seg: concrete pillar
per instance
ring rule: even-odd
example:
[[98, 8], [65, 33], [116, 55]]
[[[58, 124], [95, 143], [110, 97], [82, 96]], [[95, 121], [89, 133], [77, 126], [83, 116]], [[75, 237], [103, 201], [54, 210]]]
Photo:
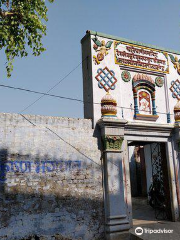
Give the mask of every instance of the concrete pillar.
[[167, 163], [169, 179], [170, 194], [171, 202], [172, 220], [173, 221], [177, 221], [179, 217], [178, 197], [178, 193], [179, 194], [177, 190], [178, 190], [177, 187], [179, 188], [180, 187], [176, 185], [178, 184], [176, 177], [176, 165], [174, 170], [173, 154], [172, 143], [173, 142], [169, 141], [166, 143], [166, 147]]
[[174, 134], [173, 141], [174, 139], [173, 146], [173, 154], [174, 158], [175, 174], [176, 184], [176, 188], [178, 203], [179, 209], [180, 207], [180, 173], [179, 169], [180, 157], [180, 123], [176, 123], [175, 126]]
[[106, 239], [111, 240], [119, 239], [122, 231], [129, 230], [132, 224], [132, 217], [131, 202], [129, 203], [130, 188], [129, 173], [129, 166], [128, 155], [127, 142], [124, 138], [124, 127], [127, 122], [125, 120], [121, 120], [104, 118], [98, 121], [101, 131], [101, 135], [103, 143], [104, 177], [104, 193], [105, 215], [105, 223]]

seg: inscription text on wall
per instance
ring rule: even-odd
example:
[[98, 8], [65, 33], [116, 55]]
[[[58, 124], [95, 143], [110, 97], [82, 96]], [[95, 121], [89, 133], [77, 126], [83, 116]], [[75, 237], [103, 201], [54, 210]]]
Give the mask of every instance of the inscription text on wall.
[[156, 71], [165, 73], [169, 73], [168, 53], [162, 51], [149, 48], [141, 46], [130, 44], [126, 44], [121, 42], [115, 41], [114, 45], [115, 47], [115, 62], [116, 64], [145, 69], [153, 71]]
[[31, 173], [44, 174], [54, 172], [59, 172], [74, 171], [78, 171], [82, 168], [80, 160], [74, 161], [70, 160], [64, 161], [65, 160], [62, 160], [58, 161], [40, 161], [36, 162], [32, 161], [14, 161], [0, 162], [0, 182], [5, 181], [7, 173], [22, 173], [20, 174], [27, 173]]

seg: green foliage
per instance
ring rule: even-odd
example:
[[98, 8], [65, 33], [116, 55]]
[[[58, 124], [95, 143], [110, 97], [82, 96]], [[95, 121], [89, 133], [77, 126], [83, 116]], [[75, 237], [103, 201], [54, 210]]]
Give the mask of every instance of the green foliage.
[[[15, 57], [26, 57], [28, 54], [28, 48], [31, 49], [34, 56], [39, 56], [45, 49], [42, 43], [42, 39], [43, 35], [46, 35], [46, 27], [45, 23], [48, 19], [47, 18], [47, 9], [46, 5], [45, 0], [0, 0], [0, 50], [4, 49], [7, 59], [7, 63], [6, 67], [7, 71], [7, 76], [10, 77], [13, 69], [13, 64]], [[54, 2], [54, 0], [47, 0], [50, 2]]]

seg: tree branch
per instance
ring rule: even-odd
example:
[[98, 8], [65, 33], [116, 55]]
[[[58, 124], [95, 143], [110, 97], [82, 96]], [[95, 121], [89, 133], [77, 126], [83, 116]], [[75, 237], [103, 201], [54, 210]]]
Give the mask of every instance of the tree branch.
[[17, 15], [18, 13], [10, 11], [4, 11], [0, 10], [0, 16], [4, 18]]

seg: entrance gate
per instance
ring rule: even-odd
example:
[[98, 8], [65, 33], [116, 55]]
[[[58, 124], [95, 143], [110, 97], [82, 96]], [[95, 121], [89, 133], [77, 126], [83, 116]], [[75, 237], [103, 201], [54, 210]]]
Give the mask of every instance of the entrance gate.
[[139, 220], [149, 222], [147, 221], [166, 220], [172, 220], [171, 212], [170, 189], [169, 187], [167, 161], [165, 143], [138, 142], [129, 142], [129, 160], [130, 172], [131, 190], [133, 210], [133, 218], [137, 225]]
[[166, 198], [166, 209], [168, 209], [168, 218], [172, 219], [172, 221], [176, 221], [179, 217], [179, 212], [177, 200], [176, 182], [175, 175], [175, 169], [174, 160], [176, 157], [173, 151], [173, 144], [174, 144], [172, 136], [173, 126], [164, 124], [140, 123], [128, 122], [124, 120], [115, 119], [117, 120], [103, 118], [99, 120], [98, 124], [101, 130], [101, 137], [103, 144], [103, 174], [104, 178], [103, 182], [104, 188], [105, 224], [106, 235], [106, 239], [118, 239], [118, 236], [121, 236], [122, 232], [129, 230], [133, 226], [132, 217], [131, 186], [130, 181], [128, 143], [133, 142], [145, 142], [143, 143], [152, 142], [157, 144], [152, 151], [153, 176], [157, 174], [161, 182], [163, 182], [165, 198]]

